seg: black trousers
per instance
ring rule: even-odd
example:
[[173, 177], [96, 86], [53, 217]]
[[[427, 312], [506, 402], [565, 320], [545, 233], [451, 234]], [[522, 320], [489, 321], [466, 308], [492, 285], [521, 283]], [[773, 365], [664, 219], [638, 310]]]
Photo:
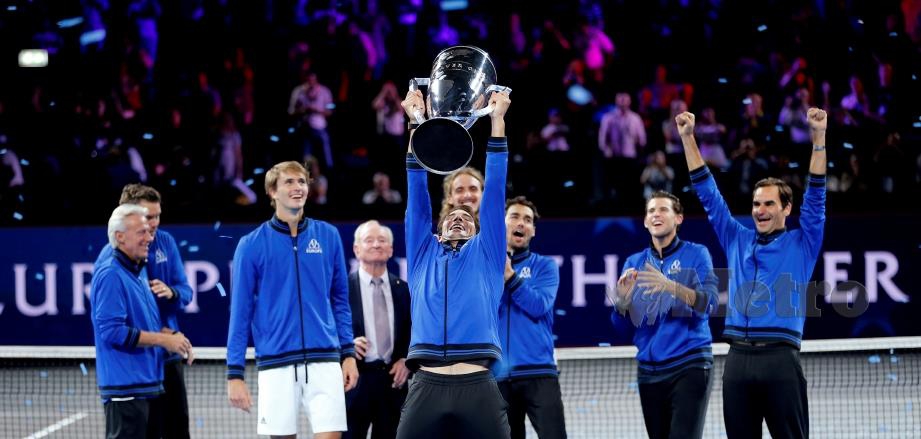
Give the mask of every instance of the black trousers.
[[[162, 437], [169, 439], [189, 439], [189, 414], [187, 398], [187, 392], [184, 379], [185, 362], [181, 361], [171, 361], [164, 364], [164, 387], [165, 393], [158, 398], [151, 400], [151, 411], [161, 422]], [[155, 436], [149, 435], [150, 439], [159, 438], [159, 435]]]
[[673, 377], [659, 382], [639, 384], [639, 392], [646, 429], [650, 439], [683, 438], [701, 438], [709, 399], [711, 376], [711, 370], [700, 368], [690, 368]]
[[132, 399], [125, 401], [110, 401], [105, 403], [104, 407], [106, 427], [105, 439], [146, 439], [150, 437], [159, 437], [159, 420], [151, 416], [150, 399]]
[[566, 432], [561, 392], [558, 378], [554, 377], [529, 378], [506, 380], [498, 383], [499, 390], [508, 405], [508, 419], [510, 426], [511, 439], [524, 439], [526, 435], [525, 416], [527, 416], [540, 439], [566, 438]]
[[369, 363], [359, 362], [359, 381], [357, 387], [346, 393], [348, 431], [343, 434], [343, 439], [357, 438], [366, 439], [369, 426], [373, 425], [371, 439], [391, 439], [395, 437], [400, 417], [400, 411], [407, 395], [407, 386], [399, 389], [392, 388], [393, 377], [388, 373], [391, 366], [381, 361]]
[[419, 371], [410, 387], [403, 409], [396, 437], [402, 439], [454, 438], [459, 439], [475, 438], [494, 439], [509, 439], [509, 426], [506, 412], [507, 406], [499, 391], [491, 372], [485, 371], [462, 375], [445, 375]]
[[729, 439], [762, 437], [762, 419], [766, 422], [772, 438], [808, 438], [809, 426], [806, 381], [800, 362], [798, 350], [791, 346], [780, 345], [757, 347], [732, 344], [727, 357], [723, 377], [723, 403], [724, 421]]

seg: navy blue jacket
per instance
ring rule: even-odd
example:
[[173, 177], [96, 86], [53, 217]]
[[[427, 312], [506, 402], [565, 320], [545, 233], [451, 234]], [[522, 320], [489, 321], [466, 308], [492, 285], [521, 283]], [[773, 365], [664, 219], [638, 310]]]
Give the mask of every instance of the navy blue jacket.
[[708, 169], [704, 166], [691, 172], [691, 180], [726, 255], [730, 272], [729, 293], [724, 336], [731, 340], [771, 342], [784, 342], [799, 348], [807, 309], [807, 283], [811, 277], [820, 251], [824, 233], [826, 192], [824, 175], [809, 175], [799, 220], [800, 228], [795, 230], [780, 230], [764, 235], [744, 226], [733, 218]]
[[288, 225], [274, 216], [271, 220], [264, 223], [240, 240], [233, 259], [231, 306], [227, 351], [228, 377], [243, 379], [246, 347], [251, 332], [254, 342], [257, 366], [261, 370], [308, 362], [335, 362], [354, 353], [348, 286], [342, 242], [337, 229], [326, 222], [305, 218], [299, 223], [296, 237], [291, 237]]
[[154, 297], [150, 290], [142, 264], [136, 264], [120, 251], [111, 251], [108, 258], [99, 260], [92, 280], [90, 294], [91, 312], [96, 350], [96, 369], [98, 386], [103, 403], [114, 397], [125, 398], [129, 397], [144, 398], [155, 397], [163, 392], [163, 361], [166, 351], [158, 347], [137, 347], [141, 331], [159, 332], [161, 328], [160, 319]]
[[493, 365], [492, 370], [497, 380], [538, 377], [557, 376], [558, 370], [554, 356], [553, 323], [553, 312], [559, 284], [559, 269], [556, 263], [550, 258], [533, 253], [526, 249], [511, 256], [512, 266], [517, 274], [506, 283], [499, 309], [499, 333], [503, 357]]
[[[154, 240], [149, 247], [148, 259], [145, 268], [148, 279], [155, 279], [159, 280], [171, 288], [174, 294], [172, 298], [168, 299], [155, 298], [161, 320], [161, 325], [176, 331], [180, 330], [177, 317], [180, 310], [191, 302], [193, 293], [186, 276], [184, 266], [175, 240], [171, 234], [158, 228]], [[111, 258], [113, 251], [111, 245], [105, 245], [101, 251], [93, 268], [97, 270], [100, 262]], [[182, 358], [175, 353], [170, 353], [166, 361], [178, 361]]]
[[644, 294], [644, 290], [637, 286], [630, 292], [631, 300], [627, 313], [629, 317], [623, 316], [616, 310], [611, 319], [628, 318], [636, 328], [634, 335], [634, 344], [638, 347], [638, 382], [653, 382], [663, 380], [690, 367], [711, 368], [713, 360], [711, 348], [712, 339], [707, 317], [718, 307], [717, 280], [713, 270], [712, 260], [707, 248], [698, 244], [676, 238], [660, 253], [652, 246], [627, 258], [623, 270], [632, 269], [644, 271], [647, 261], [668, 278], [694, 290], [696, 295], [693, 309], [683, 301], [668, 293]]
[[500, 352], [497, 328], [497, 313], [503, 289], [503, 276], [506, 259], [506, 239], [504, 217], [505, 190], [508, 156], [506, 138], [490, 138], [487, 147], [485, 185], [479, 214], [481, 229], [473, 238], [454, 249], [449, 245], [440, 243], [432, 233], [432, 207], [427, 185], [428, 175], [411, 154], [407, 156], [408, 202], [405, 226], [412, 322], [411, 339], [407, 363], [414, 370], [420, 361], [445, 362], [460, 362], [474, 360], [485, 360], [489, 363], [500, 357]]

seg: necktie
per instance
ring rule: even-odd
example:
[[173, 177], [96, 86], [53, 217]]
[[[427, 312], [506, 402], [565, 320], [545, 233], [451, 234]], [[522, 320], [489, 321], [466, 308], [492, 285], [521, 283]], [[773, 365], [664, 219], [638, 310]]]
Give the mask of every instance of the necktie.
[[388, 310], [382, 286], [383, 280], [377, 277], [372, 279], [372, 300], [374, 311], [374, 322], [377, 354], [382, 360], [387, 361], [392, 353], [392, 346]]

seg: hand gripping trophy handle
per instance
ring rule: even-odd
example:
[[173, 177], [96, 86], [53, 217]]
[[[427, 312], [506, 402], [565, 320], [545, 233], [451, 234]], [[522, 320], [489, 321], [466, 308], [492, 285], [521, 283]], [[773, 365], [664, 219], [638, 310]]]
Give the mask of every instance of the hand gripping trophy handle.
[[[494, 105], [488, 105], [481, 109], [475, 111], [472, 115], [472, 122], [479, 118], [487, 115], [491, 113], [494, 109]], [[506, 92], [511, 93], [512, 89], [509, 87], [497, 85], [491, 85], [485, 90], [485, 94], [491, 96], [491, 92]], [[471, 127], [464, 127], [469, 129]]]
[[[428, 86], [429, 82], [429, 78], [413, 78], [409, 80], [409, 91], [415, 91], [419, 89], [419, 85]], [[426, 121], [426, 119], [421, 109], [417, 109], [413, 111], [413, 115], [416, 119], [416, 123], [421, 124]]]

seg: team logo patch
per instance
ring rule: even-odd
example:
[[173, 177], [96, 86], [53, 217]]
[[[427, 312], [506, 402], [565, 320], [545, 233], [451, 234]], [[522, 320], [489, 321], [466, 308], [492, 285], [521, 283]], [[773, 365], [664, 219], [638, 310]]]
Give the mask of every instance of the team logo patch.
[[676, 259], [671, 265], [668, 271], [669, 276], [670, 275], [675, 275], [681, 272], [681, 266], [680, 261]]
[[323, 252], [321, 247], [319, 243], [316, 239], [311, 239], [309, 242], [305, 252], [309, 254], [311, 253], [322, 254]]
[[157, 250], [155, 254], [155, 263], [159, 264], [167, 261], [168, 259], [166, 255], [161, 249], [157, 249]]
[[530, 278], [531, 276], [531, 271], [530, 267], [525, 267], [520, 271], [519, 276], [522, 278]]

